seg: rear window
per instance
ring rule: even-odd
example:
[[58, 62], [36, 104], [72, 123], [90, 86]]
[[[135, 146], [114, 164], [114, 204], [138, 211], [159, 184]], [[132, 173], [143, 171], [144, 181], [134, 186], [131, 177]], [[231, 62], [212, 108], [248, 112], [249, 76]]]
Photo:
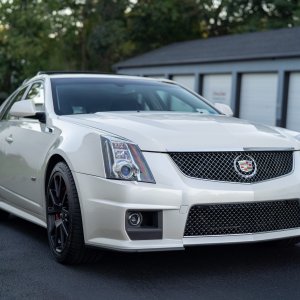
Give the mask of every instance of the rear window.
[[186, 90], [176, 85], [168, 83], [137, 81], [122, 79], [82, 78], [52, 78], [51, 81], [55, 112], [59, 115], [86, 114], [91, 114], [99, 112], [124, 111], [160, 111], [183, 112], [192, 112], [204, 114], [219, 114], [215, 109], [200, 98]]

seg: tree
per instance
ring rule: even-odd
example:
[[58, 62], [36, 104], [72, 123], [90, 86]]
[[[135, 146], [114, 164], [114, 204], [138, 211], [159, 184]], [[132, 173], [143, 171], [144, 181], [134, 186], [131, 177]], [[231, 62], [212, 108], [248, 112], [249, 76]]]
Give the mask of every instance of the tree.
[[15, 0], [13, 1], [4, 1], [0, 2], [0, 71], [2, 75], [0, 83], [1, 90], [10, 91], [18, 84], [27, 77], [33, 75], [37, 70], [46, 69], [49, 65], [58, 67], [63, 60], [63, 55], [58, 55], [58, 48], [62, 48], [59, 40], [51, 37], [54, 33], [58, 35], [58, 30], [53, 25], [53, 19], [56, 15], [52, 15], [54, 3], [59, 5], [59, 1], [53, 1], [51, 5], [37, 0], [28, 1], [24, 0]]
[[130, 38], [134, 43], [136, 52], [141, 52], [159, 47], [173, 42], [201, 37], [201, 34], [199, 24], [199, 17], [201, 14], [200, 7], [195, 0], [188, 0], [184, 1], [180, 0], [168, 0], [160, 1], [144, 0], [142, 1], [138, 1], [132, 8], [128, 15], [128, 29]]
[[218, 36], [226, 34], [264, 30], [276, 28], [289, 27], [300, 25], [300, 0], [193, 0], [164, 0], [160, 1], [156, 0], [139, 0], [133, 7], [128, 16], [128, 20], [129, 24], [128, 28], [130, 36], [134, 43], [136, 52], [143, 52], [152, 49], [174, 42], [198, 38], [204, 38], [212, 36]]
[[33, 0], [29, 1], [23, 0], [0, 1], [0, 75], [0, 90], [10, 92], [24, 79], [33, 75], [40, 70], [100, 70], [105, 73], [111, 71], [111, 63], [129, 55], [130, 51], [126, 29], [126, 16], [125, 11], [129, 4], [129, 0], [100, 1], [94, 0], [69, 0], [65, 1], [53, 0], [49, 1]]
[[111, 66], [122, 59], [175, 42], [221, 35], [300, 25], [300, 0], [134, 0], [34, 0], [0, 0], [0, 91], [9, 93], [24, 79], [33, 75], [40, 70], [96, 70], [102, 72], [111, 72]]
[[217, 8], [220, 12], [218, 20], [215, 21], [211, 27], [212, 32], [216, 35], [222, 34], [224, 30], [228, 33], [237, 33], [253, 31], [258, 31], [299, 25], [299, 16], [300, 0], [224, 0], [219, 2], [219, 4]]
[[129, 0], [115, 0], [113, 1], [87, 1], [85, 5], [84, 4], [79, 12], [79, 18], [82, 22], [80, 43], [81, 47], [82, 69], [99, 70], [103, 72], [111, 72], [111, 63], [117, 61], [130, 54], [130, 44], [128, 43], [128, 39], [126, 25], [126, 16], [125, 12], [129, 4]]

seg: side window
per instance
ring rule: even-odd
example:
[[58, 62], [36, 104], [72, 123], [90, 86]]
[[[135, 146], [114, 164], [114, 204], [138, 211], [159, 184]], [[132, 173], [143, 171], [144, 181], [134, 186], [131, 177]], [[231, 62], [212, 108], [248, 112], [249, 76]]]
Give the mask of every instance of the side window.
[[7, 108], [5, 113], [4, 114], [2, 119], [5, 120], [13, 119], [15, 117], [10, 116], [9, 112], [11, 108], [14, 103], [20, 101], [22, 98], [27, 88], [28, 87], [26, 87], [22, 89], [18, 92], [17, 92], [11, 101], [10, 105]]
[[9, 102], [11, 98], [11, 97], [7, 99], [1, 104], [0, 109], [0, 121], [2, 118], [1, 117], [4, 113], [5, 108]]
[[33, 83], [25, 98], [27, 100], [31, 100], [33, 101], [35, 105], [36, 111], [41, 112], [45, 111], [44, 106], [44, 87], [42, 82], [35, 82], [37, 83]]

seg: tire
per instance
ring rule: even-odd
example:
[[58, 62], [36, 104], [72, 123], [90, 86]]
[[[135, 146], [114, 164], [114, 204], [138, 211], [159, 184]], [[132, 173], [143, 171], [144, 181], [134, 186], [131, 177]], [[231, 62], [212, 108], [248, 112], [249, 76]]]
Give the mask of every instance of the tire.
[[76, 264], [92, 262], [98, 260], [99, 254], [93, 249], [86, 248], [84, 240], [81, 212], [76, 186], [71, 172], [68, 166], [64, 162], [60, 162], [55, 165], [52, 171], [48, 181], [46, 193], [46, 204], [47, 226], [48, 239], [51, 252], [54, 257], [59, 263], [66, 264]]
[[5, 211], [0, 209], [0, 221], [3, 220], [9, 219], [8, 218], [10, 214], [9, 213]]

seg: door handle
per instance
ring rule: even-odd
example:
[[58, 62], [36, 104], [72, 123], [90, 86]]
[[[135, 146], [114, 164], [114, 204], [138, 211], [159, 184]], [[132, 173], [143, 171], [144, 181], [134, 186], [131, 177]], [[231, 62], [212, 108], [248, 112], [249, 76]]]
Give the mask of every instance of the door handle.
[[14, 141], [13, 137], [11, 135], [5, 138], [6, 142], [11, 143]]

